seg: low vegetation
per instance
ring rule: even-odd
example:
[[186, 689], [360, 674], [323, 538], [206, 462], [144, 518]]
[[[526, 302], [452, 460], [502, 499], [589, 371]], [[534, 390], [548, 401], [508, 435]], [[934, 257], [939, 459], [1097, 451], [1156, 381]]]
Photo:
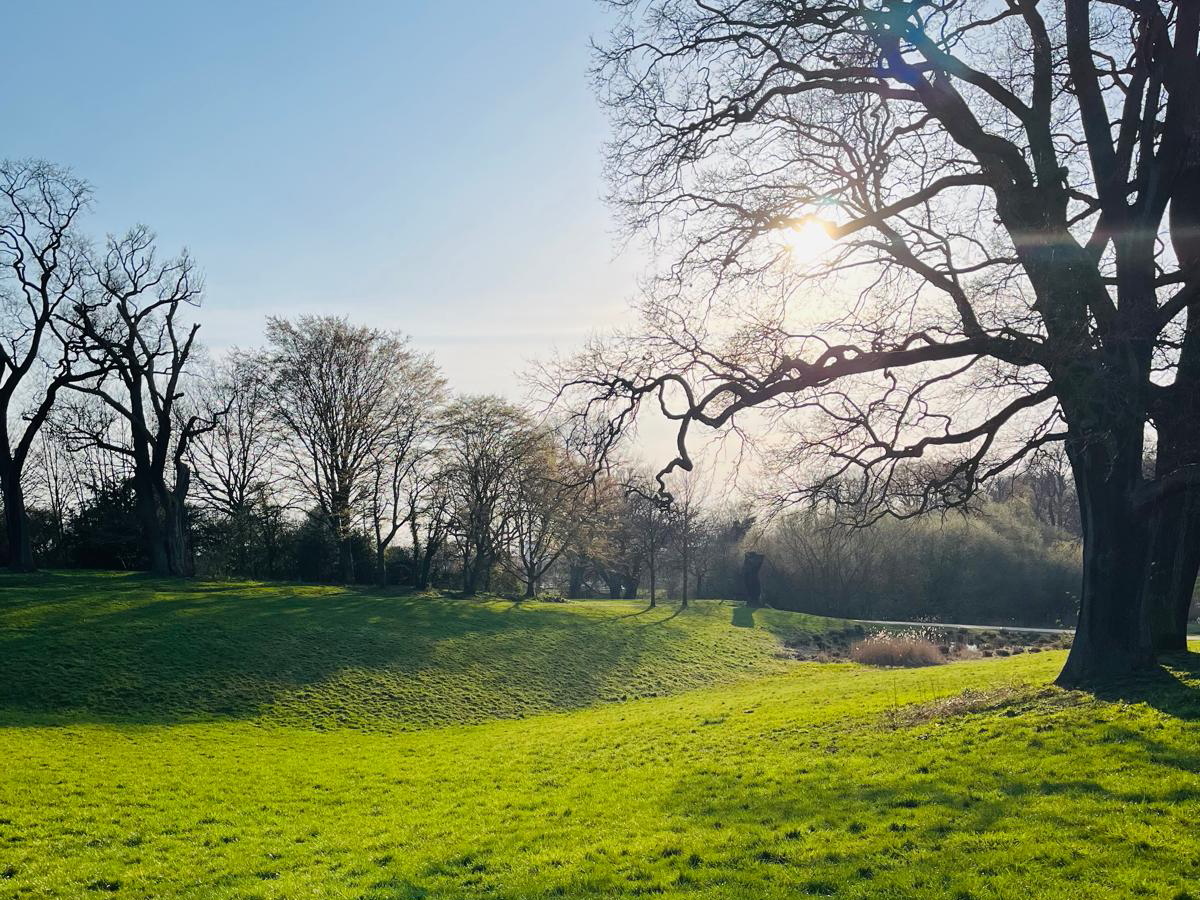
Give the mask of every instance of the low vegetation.
[[948, 661], [948, 654], [944, 655], [928, 637], [917, 631], [910, 630], [898, 633], [879, 631], [856, 643], [851, 647], [850, 656], [856, 662], [876, 666], [922, 667], [941, 664]]
[[1189, 897], [1200, 871], [1192, 839], [1200, 804], [1200, 666], [1195, 655], [1178, 657], [1161, 680], [1129, 682], [1099, 697], [1046, 688], [1065, 655], [1060, 650], [905, 671], [788, 659], [782, 642], [847, 628], [845, 623], [702, 601], [685, 611], [620, 601], [517, 604], [287, 586], [170, 582], [136, 576], [50, 575], [0, 581], [0, 894], [13, 897], [238, 898], [497, 898], [658, 896], [683, 898], [908, 897], [1048, 897]]

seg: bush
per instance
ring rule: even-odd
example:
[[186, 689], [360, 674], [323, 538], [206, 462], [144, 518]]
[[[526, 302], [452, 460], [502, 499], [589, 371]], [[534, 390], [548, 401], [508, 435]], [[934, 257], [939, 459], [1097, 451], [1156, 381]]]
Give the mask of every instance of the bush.
[[941, 664], [947, 660], [935, 644], [920, 632], [906, 632], [898, 633], [878, 632], [852, 645], [850, 655], [853, 660], [862, 664], [878, 666], [918, 667]]

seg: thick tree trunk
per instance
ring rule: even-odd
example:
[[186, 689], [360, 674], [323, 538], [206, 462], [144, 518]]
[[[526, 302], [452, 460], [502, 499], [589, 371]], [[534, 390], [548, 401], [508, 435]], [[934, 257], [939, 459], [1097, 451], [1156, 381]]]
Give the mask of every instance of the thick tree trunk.
[[681, 607], [687, 610], [689, 603], [689, 547], [685, 540], [683, 549], [682, 558], [681, 589]]
[[192, 577], [194, 570], [186, 518], [186, 510], [182, 503], [172, 498], [165, 504], [163, 533], [168, 569], [168, 574], [179, 577]]
[[573, 563], [569, 568], [568, 599], [579, 599], [582, 594], [582, 589], [586, 568], [583, 564]]
[[623, 595], [624, 599], [636, 599], [640, 584], [640, 580], [636, 578], [630, 578], [625, 580], [623, 591]]
[[0, 481], [2, 485], [10, 570], [14, 572], [33, 572], [34, 568], [27, 513], [23, 493], [20, 471], [10, 465]]
[[378, 587], [387, 587], [386, 555], [386, 547], [377, 547], [376, 554], [376, 579]]
[[1080, 617], [1070, 655], [1057, 683], [1064, 686], [1091, 684], [1153, 666], [1154, 658], [1143, 600], [1146, 583], [1148, 540], [1146, 522], [1133, 507], [1133, 493], [1139, 479], [1141, 462], [1140, 435], [1135, 442], [1130, 435], [1121, 449], [1115, 436], [1108, 447], [1067, 442], [1078, 492], [1083, 534], [1083, 576]]
[[649, 556], [649, 581], [650, 599], [649, 606], [652, 608], [656, 607], [656, 592], [657, 584], [656, 555], [652, 544]]
[[[1187, 650], [1187, 623], [1200, 567], [1200, 486], [1163, 498], [1151, 513], [1152, 536], [1149, 584], [1146, 600], [1152, 644], [1156, 651], [1175, 652]], [[1168, 390], [1168, 402], [1156, 409], [1155, 422], [1158, 432], [1156, 475], [1163, 478], [1182, 466], [1200, 464], [1200, 312], [1192, 306], [1187, 313], [1185, 331], [1173, 384]], [[1200, 159], [1196, 121], [1191, 121], [1191, 149], [1184, 172], [1178, 173], [1170, 209], [1170, 230], [1172, 243], [1182, 269], [1194, 272], [1200, 263]]]
[[766, 557], [762, 553], [750, 551], [744, 554], [742, 573], [744, 590], [746, 603], [750, 606], [758, 608], [761, 604], [761, 570]]
[[537, 591], [535, 579], [528, 579], [525, 586], [524, 599], [535, 599]]
[[146, 552], [149, 571], [157, 576], [168, 576], [172, 574], [169, 562], [163, 523], [152, 478], [147, 473], [134, 472], [135, 511], [142, 531], [144, 548]]
[[486, 577], [490, 570], [490, 565], [485, 559], [483, 554], [476, 554], [464, 567], [464, 578], [463, 595], [469, 597], [477, 595], [481, 588], [486, 590], [488, 586]]
[[426, 546], [421, 558], [417, 581], [417, 585], [418, 590], [424, 590], [429, 588], [431, 583], [432, 567], [434, 559], [439, 548], [439, 544], [430, 542]]
[[338, 562], [341, 582], [348, 585], [353, 584], [355, 579], [355, 568], [352, 547], [352, 538], [348, 536], [342, 536], [338, 544]]
[[1187, 624], [1200, 564], [1200, 491], [1190, 490], [1163, 499], [1150, 516], [1150, 553], [1145, 600], [1152, 649], [1157, 652], [1178, 652], [1187, 650]]

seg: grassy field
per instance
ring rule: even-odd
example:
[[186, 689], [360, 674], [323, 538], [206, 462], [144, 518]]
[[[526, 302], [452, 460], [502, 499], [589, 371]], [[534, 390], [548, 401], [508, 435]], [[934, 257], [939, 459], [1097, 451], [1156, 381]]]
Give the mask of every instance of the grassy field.
[[1115, 686], [1099, 698], [1045, 688], [1063, 661], [1058, 651], [904, 671], [791, 661], [780, 653], [780, 638], [838, 626], [825, 620], [705, 602], [685, 612], [624, 603], [517, 604], [257, 585], [159, 583], [134, 576], [48, 575], [0, 582], [0, 897], [254, 898], [615, 897], [795, 898], [1200, 897], [1200, 665], [1195, 654], [1174, 658], [1170, 675]]

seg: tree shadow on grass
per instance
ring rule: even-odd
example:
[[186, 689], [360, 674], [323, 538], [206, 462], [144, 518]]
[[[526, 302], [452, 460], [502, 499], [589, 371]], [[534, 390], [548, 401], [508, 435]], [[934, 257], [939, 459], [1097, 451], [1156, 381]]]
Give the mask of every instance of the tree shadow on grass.
[[163, 723], [266, 716], [274, 721], [323, 727], [404, 728], [520, 716], [670, 690], [673, 670], [686, 666], [689, 636], [676, 629], [632, 628], [615, 622], [615, 616], [582, 614], [554, 606], [459, 600], [318, 586], [187, 582], [118, 574], [44, 573], [37, 576], [0, 578], [0, 724], [86, 722]]
[[659, 619], [655, 619], [645, 622], [639, 622], [637, 627], [642, 628], [652, 627], [665, 624], [681, 615], [685, 611], [682, 606], [676, 605], [672, 607], [657, 606], [652, 608], [648, 607], [643, 613], [649, 612], [652, 610], [662, 610], [671, 609], [670, 614]]
[[733, 606], [732, 617], [732, 624], [737, 627], [752, 628], [756, 627], [754, 616], [754, 609], [748, 605]]
[[[1123, 727], [1119, 715], [1099, 726], [1092, 706], [1083, 704], [1079, 715], [1052, 709], [1043, 716], [1010, 719], [996, 713], [964, 716], [961, 720], [895, 729], [868, 717], [843, 728], [814, 727], [772, 732], [774, 743], [731, 758], [715, 748], [731, 746], [712, 729], [713, 748], [696, 743], [689, 749], [702, 764], [680, 776], [664, 800], [663, 814], [684, 819], [692, 826], [721, 829], [723, 854], [749, 866], [772, 865], [773, 878], [796, 878], [796, 895], [808, 894], [803, 882], [846, 886], [856, 877], [897, 879], [886, 895], [908, 896], [902, 869], [919, 870], [922, 880], [940, 885], [937, 894], [920, 892], [920, 896], [956, 896], [949, 883], [962, 872], [991, 878], [998, 847], [1004, 858], [995, 870], [1013, 866], [1046, 866], [1045, 873], [1069, 883], [1078, 876], [1072, 843], [1121, 846], [1152, 811], [1163, 839], [1138, 847], [1148, 871], [1178, 872], [1176, 841], [1191, 828], [1188, 805], [1200, 799], [1200, 789], [1183, 772], [1195, 772], [1194, 733], [1186, 728], [1162, 733], [1150, 728]], [[1097, 886], [1107, 877], [1096, 861], [1087, 873]]]
[[1200, 720], [1200, 653], [1190, 651], [1166, 655], [1161, 658], [1161, 666], [1153, 671], [1112, 681], [1091, 692], [1101, 700], [1144, 703], [1169, 716], [1190, 721]]

